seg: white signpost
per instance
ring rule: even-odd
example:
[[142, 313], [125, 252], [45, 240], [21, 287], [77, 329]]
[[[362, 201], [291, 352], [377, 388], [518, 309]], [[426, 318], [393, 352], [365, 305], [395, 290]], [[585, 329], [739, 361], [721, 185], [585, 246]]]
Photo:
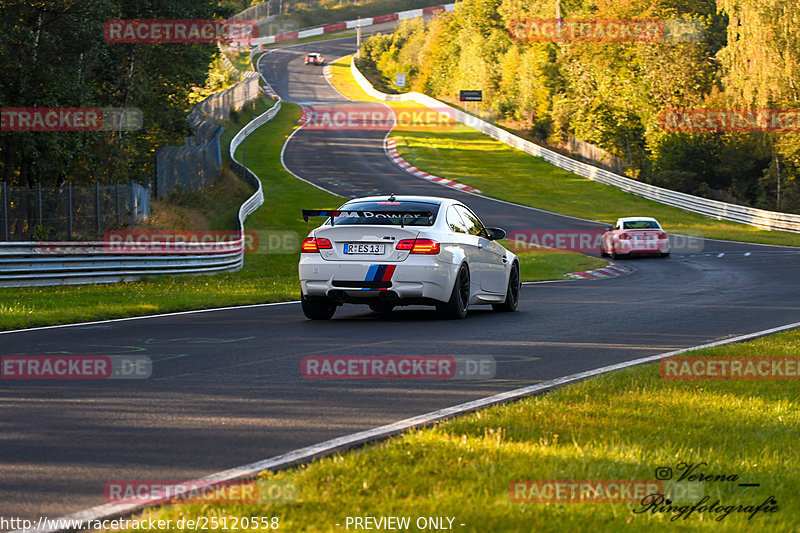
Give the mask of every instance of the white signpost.
[[404, 87], [406, 84], [406, 74], [404, 73], [397, 73], [396, 76], [396, 85], [399, 87]]

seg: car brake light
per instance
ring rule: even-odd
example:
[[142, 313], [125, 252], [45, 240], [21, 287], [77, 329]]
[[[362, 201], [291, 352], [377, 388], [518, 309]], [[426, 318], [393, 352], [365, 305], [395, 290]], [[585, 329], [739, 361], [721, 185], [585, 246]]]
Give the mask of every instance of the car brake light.
[[309, 253], [318, 252], [318, 248], [317, 246], [316, 239], [312, 237], [308, 237], [303, 241], [301, 249], [301, 253]]
[[312, 253], [317, 252], [321, 249], [331, 249], [332, 247], [331, 243], [328, 239], [322, 238], [318, 238], [309, 237], [304, 240], [301, 249], [301, 253]]
[[398, 242], [396, 246], [396, 250], [409, 250], [411, 254], [416, 254], [435, 255], [440, 253], [440, 245], [438, 242], [428, 239], [406, 239]]
[[628, 234], [626, 233], [622, 233], [619, 235], [619, 239], [626, 240], [628, 240], [632, 237]]
[[661, 239], [667, 239], [668, 237], [668, 235], [664, 232], [662, 232], [658, 234], [658, 238]]

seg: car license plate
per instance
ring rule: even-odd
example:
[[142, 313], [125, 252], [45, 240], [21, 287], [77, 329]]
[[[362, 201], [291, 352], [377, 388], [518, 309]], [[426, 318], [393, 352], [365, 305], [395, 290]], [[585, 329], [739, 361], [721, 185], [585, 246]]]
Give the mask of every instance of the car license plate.
[[383, 255], [385, 252], [385, 244], [345, 243], [344, 246], [344, 253], [350, 255], [354, 254], [377, 255]]

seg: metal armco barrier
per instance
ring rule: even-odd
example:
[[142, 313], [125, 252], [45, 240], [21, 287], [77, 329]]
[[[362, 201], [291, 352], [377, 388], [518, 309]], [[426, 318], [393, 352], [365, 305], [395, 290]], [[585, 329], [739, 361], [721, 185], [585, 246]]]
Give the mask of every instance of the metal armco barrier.
[[387, 94], [377, 91], [361, 73], [351, 59], [351, 72], [357, 82], [366, 93], [381, 101], [412, 101], [431, 108], [450, 107], [456, 120], [510, 146], [514, 147], [534, 156], [539, 157], [556, 166], [597, 182], [616, 187], [624, 191], [661, 203], [721, 220], [736, 222], [764, 229], [800, 233], [800, 215], [769, 211], [708, 199], [643, 183], [570, 158], [547, 149], [510, 133], [483, 120], [456, 109], [436, 99], [418, 92], [413, 92], [395, 95]]
[[305, 38], [313, 36], [318, 36], [337, 31], [359, 27], [364, 27], [389, 22], [405, 20], [434, 14], [439, 12], [455, 10], [455, 2], [431, 7], [402, 11], [374, 17], [368, 17], [320, 26], [300, 29], [285, 33], [260, 37], [251, 40], [251, 44], [255, 46]]
[[243, 266], [244, 246], [244, 223], [246, 218], [263, 204], [264, 198], [260, 180], [254, 173], [235, 160], [234, 153], [239, 144], [254, 130], [274, 117], [282, 106], [279, 100], [272, 108], [252, 121], [235, 136], [230, 145], [230, 156], [236, 171], [255, 187], [256, 191], [239, 207], [239, 238], [209, 250], [205, 243], [186, 243], [169, 246], [157, 243], [138, 245], [134, 252], [121, 253], [108, 243], [100, 242], [0, 242], [0, 287], [94, 283], [136, 280], [148, 275], [208, 274], [238, 270]]

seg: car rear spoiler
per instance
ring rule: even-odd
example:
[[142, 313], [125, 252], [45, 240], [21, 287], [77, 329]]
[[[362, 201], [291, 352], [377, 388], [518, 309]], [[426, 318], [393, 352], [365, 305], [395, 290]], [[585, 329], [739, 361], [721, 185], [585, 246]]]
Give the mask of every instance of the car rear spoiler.
[[399, 218], [401, 227], [403, 227], [405, 218], [426, 218], [431, 219], [433, 215], [430, 211], [413, 211], [391, 210], [372, 211], [354, 210], [309, 210], [303, 209], [302, 213], [304, 221], [308, 222], [309, 217], [330, 217], [332, 227], [334, 224], [334, 218], [338, 216], [368, 218]]

